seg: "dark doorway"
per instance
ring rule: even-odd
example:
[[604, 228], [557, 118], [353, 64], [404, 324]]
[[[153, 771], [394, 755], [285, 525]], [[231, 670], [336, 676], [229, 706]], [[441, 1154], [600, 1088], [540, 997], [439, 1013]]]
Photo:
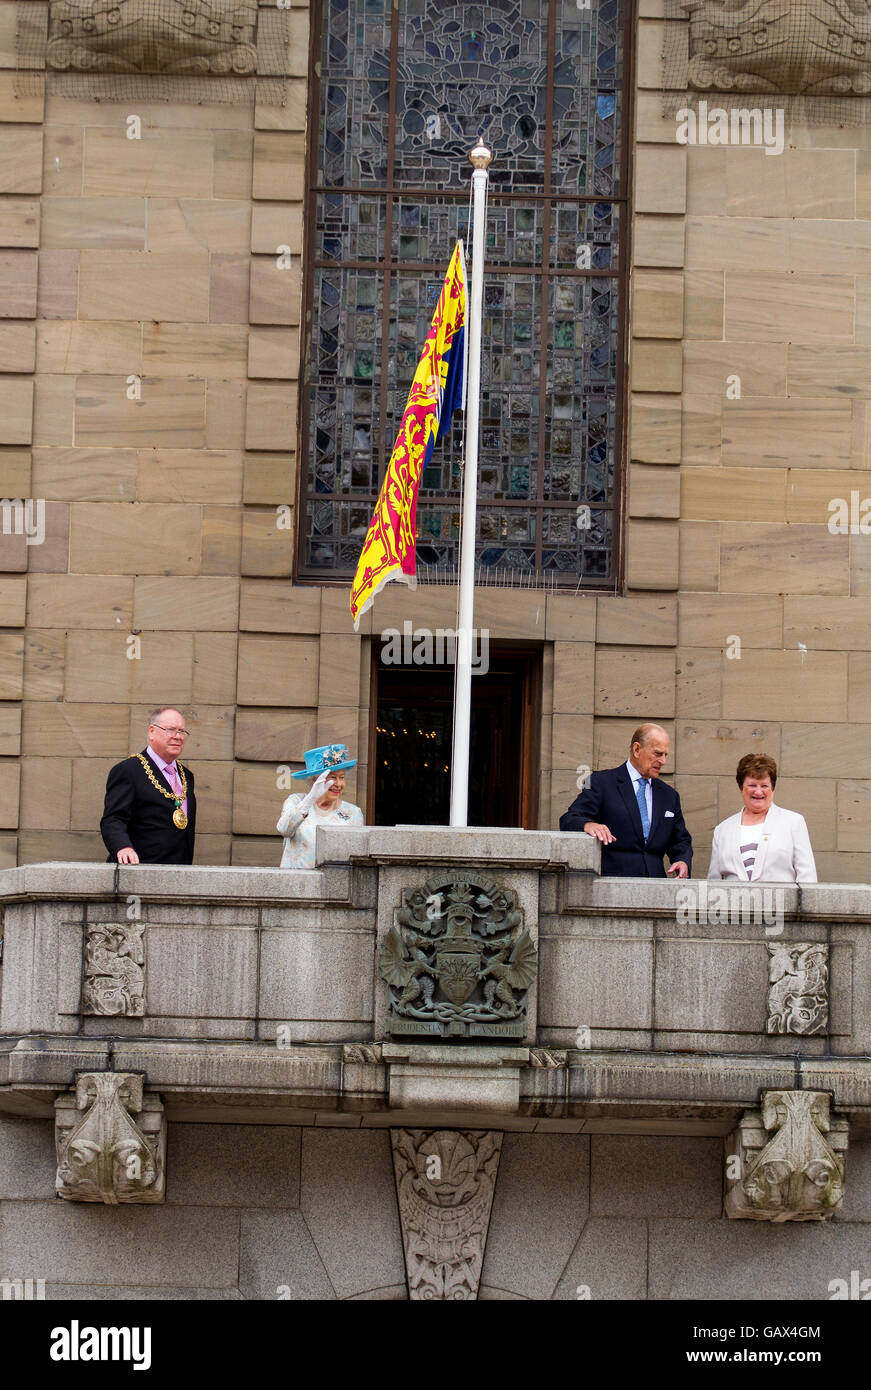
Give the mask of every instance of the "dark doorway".
[[[454, 666], [383, 665], [377, 642], [373, 652], [368, 803], [370, 823], [385, 825], [450, 823], [450, 777]], [[490, 646], [488, 670], [472, 679], [471, 754], [468, 821], [470, 825], [538, 827], [538, 740], [541, 681], [541, 650]]]

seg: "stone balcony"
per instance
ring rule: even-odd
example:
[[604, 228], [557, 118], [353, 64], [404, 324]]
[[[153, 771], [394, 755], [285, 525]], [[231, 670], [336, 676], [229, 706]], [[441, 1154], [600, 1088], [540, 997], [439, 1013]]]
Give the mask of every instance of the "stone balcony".
[[[139, 1074], [149, 1093], [160, 1095], [169, 1120], [352, 1126], [456, 1125], [531, 1131], [727, 1135], [764, 1091], [801, 1090], [826, 1093], [851, 1126], [871, 1126], [871, 889], [855, 885], [749, 886], [599, 878], [599, 846], [584, 836], [544, 832], [368, 827], [356, 831], [319, 829], [317, 869], [307, 871], [40, 864], [0, 872], [4, 948], [0, 970], [0, 1109], [35, 1118], [49, 1117], [81, 1073]], [[537, 974], [513, 1020], [453, 1037], [402, 1031], [388, 1017], [388, 987], [382, 975], [386, 939], [415, 888], [452, 877], [508, 893], [537, 952]]]

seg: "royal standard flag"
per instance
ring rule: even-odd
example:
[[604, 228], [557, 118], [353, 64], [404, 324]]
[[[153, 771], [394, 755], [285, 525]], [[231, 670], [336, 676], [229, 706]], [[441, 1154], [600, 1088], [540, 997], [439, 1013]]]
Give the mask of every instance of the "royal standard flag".
[[416, 582], [416, 510], [422, 470], [428, 465], [436, 440], [447, 433], [454, 410], [463, 406], [465, 373], [466, 269], [462, 241], [455, 248], [413, 382], [375, 510], [364, 542], [350, 594], [350, 607], [356, 631], [360, 618], [386, 583], [393, 578], [414, 586]]

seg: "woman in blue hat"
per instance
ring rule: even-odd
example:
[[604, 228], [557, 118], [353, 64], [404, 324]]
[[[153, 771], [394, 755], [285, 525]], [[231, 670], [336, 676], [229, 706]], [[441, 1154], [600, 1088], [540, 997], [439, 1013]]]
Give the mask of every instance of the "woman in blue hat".
[[278, 832], [285, 836], [281, 867], [315, 868], [315, 839], [318, 825], [356, 826], [365, 824], [363, 814], [359, 807], [342, 801], [345, 779], [345, 769], [355, 766], [357, 760], [348, 758], [345, 744], [331, 744], [308, 750], [304, 754], [306, 769], [292, 774], [294, 779], [310, 778], [314, 781], [308, 793], [293, 793], [285, 800], [277, 827]]

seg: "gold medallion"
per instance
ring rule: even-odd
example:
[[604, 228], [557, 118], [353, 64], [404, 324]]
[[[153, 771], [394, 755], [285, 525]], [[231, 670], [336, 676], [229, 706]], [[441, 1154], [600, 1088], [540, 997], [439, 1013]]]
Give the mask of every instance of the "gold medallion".
[[172, 817], [174, 825], [181, 830], [186, 829], [188, 822], [188, 817], [179, 805], [174, 811]]

